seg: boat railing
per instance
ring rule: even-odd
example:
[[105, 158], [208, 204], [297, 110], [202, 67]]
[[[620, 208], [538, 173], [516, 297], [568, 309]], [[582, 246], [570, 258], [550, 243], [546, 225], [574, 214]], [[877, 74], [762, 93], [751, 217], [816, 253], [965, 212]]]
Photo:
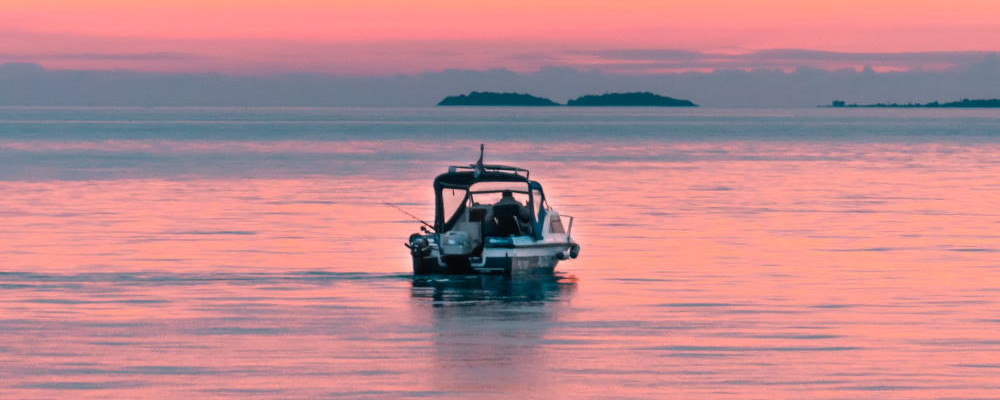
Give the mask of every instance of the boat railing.
[[492, 171], [504, 171], [511, 172], [515, 174], [519, 174], [523, 173], [526, 178], [530, 178], [530, 171], [522, 168], [510, 166], [492, 164], [480, 165], [472, 164], [474, 165], [462, 166], [449, 166], [449, 172], [455, 172], [459, 170], [473, 170]]
[[568, 218], [569, 220], [566, 231], [567, 242], [571, 242], [572, 241], [571, 236], [573, 225], [573, 223], [575, 219], [575, 217], [563, 214], [560, 214], [559, 217], [562, 218]]

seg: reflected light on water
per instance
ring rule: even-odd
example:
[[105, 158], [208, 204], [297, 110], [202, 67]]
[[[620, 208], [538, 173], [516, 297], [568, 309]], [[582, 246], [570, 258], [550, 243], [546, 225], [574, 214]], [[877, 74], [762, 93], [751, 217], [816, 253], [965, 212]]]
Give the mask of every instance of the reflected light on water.
[[[420, 224], [381, 203], [392, 202], [428, 220], [431, 216], [431, 180], [448, 165], [474, 161], [479, 140], [459, 125], [443, 135], [460, 139], [417, 144], [416, 138], [376, 141], [362, 135], [326, 140], [314, 131], [266, 140], [242, 140], [235, 132], [208, 139], [111, 137], [109, 143], [9, 133], [0, 125], [0, 191], [0, 398], [148, 399], [503, 398], [915, 398], [992, 398], [1000, 391], [997, 381], [1000, 273], [1000, 145], [989, 135], [960, 140], [904, 140], [896, 133], [944, 125], [942, 121], [800, 119], [772, 116], [750, 123], [723, 114], [707, 122], [679, 115], [632, 125], [575, 125], [573, 120], [526, 122], [505, 116], [527, 130], [487, 146], [487, 161], [529, 167], [556, 209], [575, 218], [574, 237], [583, 247], [580, 259], [560, 263], [555, 277], [525, 279], [449, 276], [412, 277], [404, 241]], [[827, 140], [797, 140], [769, 132], [784, 125], [806, 132], [849, 128], [863, 133]], [[693, 139], [692, 129], [751, 130], [745, 137]], [[979, 115], [954, 128], [979, 130], [995, 117]], [[573, 146], [557, 141], [562, 128], [585, 132]], [[631, 140], [606, 139], [624, 131]]]

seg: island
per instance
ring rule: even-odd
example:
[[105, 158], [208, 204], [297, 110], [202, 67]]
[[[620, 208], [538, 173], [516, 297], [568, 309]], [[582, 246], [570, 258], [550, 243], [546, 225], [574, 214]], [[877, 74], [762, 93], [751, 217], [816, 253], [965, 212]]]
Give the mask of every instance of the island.
[[558, 106], [559, 104], [549, 99], [526, 94], [514, 93], [480, 92], [474, 91], [466, 95], [450, 96], [440, 101], [436, 106]]
[[567, 106], [620, 106], [643, 107], [696, 107], [698, 105], [688, 100], [676, 99], [647, 92], [632, 92], [628, 93], [606, 93], [602, 95], [585, 95], [573, 100], [567, 102]]
[[830, 107], [839, 108], [1000, 108], [1000, 99], [963, 99], [960, 101], [941, 103], [937, 101], [926, 103], [904, 103], [906, 104], [892, 103], [862, 104], [848, 104], [844, 101], [840, 100], [833, 101]]

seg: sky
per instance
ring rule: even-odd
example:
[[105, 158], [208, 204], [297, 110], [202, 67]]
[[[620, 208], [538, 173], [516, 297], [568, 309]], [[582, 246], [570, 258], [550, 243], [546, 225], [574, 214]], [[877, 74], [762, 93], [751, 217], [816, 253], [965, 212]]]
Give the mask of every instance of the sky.
[[228, 74], [311, 72], [358, 76], [425, 73], [453, 69], [535, 71], [545, 67], [567, 67], [611, 73], [644, 74], [731, 69], [774, 68], [788, 70], [803, 66], [825, 69], [874, 67], [876, 71], [941, 70], [961, 65], [1000, 49], [1000, 1], [992, 0], [700, 0], [696, 1], [632, 0], [534, 0], [530, 1], [490, 0], [145, 0], [0, 0], [0, 63], [29, 62], [51, 69], [132, 70], [158, 72], [218, 72]]

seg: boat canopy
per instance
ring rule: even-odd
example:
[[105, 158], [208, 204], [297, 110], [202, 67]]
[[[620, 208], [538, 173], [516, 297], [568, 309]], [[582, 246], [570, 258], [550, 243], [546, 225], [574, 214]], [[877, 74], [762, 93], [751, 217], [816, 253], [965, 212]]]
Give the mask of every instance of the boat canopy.
[[[487, 182], [508, 183], [522, 188], [508, 188], [515, 192], [523, 193], [528, 195], [528, 202], [526, 206], [531, 212], [531, 221], [534, 226], [537, 220], [534, 204], [541, 204], [545, 201], [542, 186], [538, 182], [530, 180], [528, 171], [520, 168], [496, 165], [474, 165], [467, 167], [450, 167], [448, 172], [440, 175], [434, 179], [435, 203], [435, 214], [434, 229], [438, 232], [445, 232], [451, 229], [457, 221], [458, 217], [464, 212], [471, 194], [470, 190], [474, 185]], [[454, 191], [460, 191], [459, 198], [452, 197], [453, 204], [446, 210], [446, 200], [443, 192], [447, 189]], [[493, 187], [488, 191], [499, 191], [503, 189]], [[535, 200], [536, 191], [540, 198]]]

